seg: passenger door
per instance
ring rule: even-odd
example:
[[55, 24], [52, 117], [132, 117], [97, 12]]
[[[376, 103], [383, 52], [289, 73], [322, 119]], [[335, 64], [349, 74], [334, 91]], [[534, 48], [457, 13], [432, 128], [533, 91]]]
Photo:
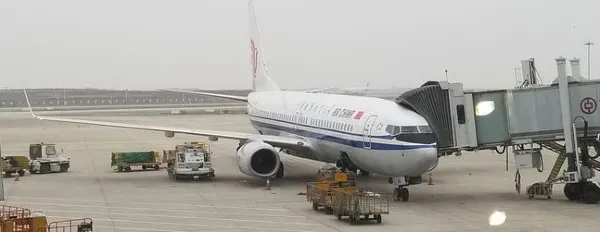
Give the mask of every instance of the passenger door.
[[377, 115], [370, 115], [367, 119], [364, 126], [363, 131], [363, 148], [367, 149], [371, 149], [371, 133], [377, 117]]
[[292, 119], [293, 124], [294, 132], [298, 132], [299, 131], [299, 127], [298, 124], [300, 124], [301, 114], [300, 112], [295, 112], [295, 114], [293, 116], [293, 121]]

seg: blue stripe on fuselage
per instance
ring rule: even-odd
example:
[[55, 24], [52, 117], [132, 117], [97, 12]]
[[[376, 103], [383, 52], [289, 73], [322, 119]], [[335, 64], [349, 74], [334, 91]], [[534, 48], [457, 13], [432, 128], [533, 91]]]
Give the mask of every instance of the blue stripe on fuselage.
[[[292, 134], [321, 140], [340, 144], [357, 148], [364, 148], [363, 140], [355, 140], [342, 138], [330, 135], [327, 135], [320, 133], [303, 129], [296, 129], [286, 126], [276, 125], [272, 123], [261, 122], [256, 120], [250, 119], [250, 122], [255, 126], [277, 130]], [[435, 145], [423, 144], [415, 145], [395, 144], [391, 144], [371, 142], [371, 150], [410, 150], [426, 148], [435, 148]]]

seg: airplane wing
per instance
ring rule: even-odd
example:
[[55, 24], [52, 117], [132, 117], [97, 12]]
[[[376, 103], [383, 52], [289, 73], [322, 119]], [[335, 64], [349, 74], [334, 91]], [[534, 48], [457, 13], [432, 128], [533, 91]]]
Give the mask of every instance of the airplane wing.
[[239, 96], [231, 95], [220, 94], [204, 92], [189, 91], [185, 90], [165, 89], [159, 89], [159, 90], [175, 92], [186, 93], [204, 95], [209, 96], [222, 98], [226, 99], [239, 101], [246, 102], [248, 101], [248, 98], [243, 96]]
[[335, 89], [335, 87], [328, 87], [330, 88], [326, 88], [318, 89], [305, 91], [308, 93], [313, 93], [322, 92], [328, 90]]
[[[202, 95], [215, 97], [238, 101], [247, 102], [249, 98], [242, 96], [228, 95], [224, 94], [220, 94], [204, 92], [190, 91], [186, 90], [170, 89], [159, 89], [159, 90], [175, 92], [185, 93]], [[335, 89], [335, 87], [329, 87], [331, 88], [326, 88], [311, 90], [305, 91], [309, 93], [314, 93], [321, 92], [332, 89]]]
[[264, 135], [247, 133], [220, 131], [206, 130], [168, 127], [154, 126], [138, 125], [121, 123], [97, 121], [76, 119], [60, 118], [39, 116], [34, 114], [27, 94], [24, 88], [24, 92], [30, 113], [35, 119], [69, 123], [102, 126], [120, 128], [135, 129], [166, 132], [164, 134], [173, 133], [206, 136], [210, 138], [223, 138], [243, 141], [252, 140], [260, 140], [273, 146], [283, 148], [293, 149], [310, 148], [308, 141], [298, 138]]

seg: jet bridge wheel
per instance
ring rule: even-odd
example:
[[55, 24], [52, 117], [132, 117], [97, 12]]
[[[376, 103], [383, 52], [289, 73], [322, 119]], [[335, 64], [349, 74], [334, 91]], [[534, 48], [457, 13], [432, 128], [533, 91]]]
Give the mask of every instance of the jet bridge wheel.
[[583, 188], [583, 194], [582, 199], [584, 203], [589, 204], [597, 204], [600, 200], [600, 189], [597, 185], [592, 182], [586, 182], [588, 181], [581, 183], [584, 185]]
[[581, 199], [581, 195], [579, 189], [579, 183], [569, 183], [565, 184], [563, 191], [568, 200], [573, 201], [577, 201]]

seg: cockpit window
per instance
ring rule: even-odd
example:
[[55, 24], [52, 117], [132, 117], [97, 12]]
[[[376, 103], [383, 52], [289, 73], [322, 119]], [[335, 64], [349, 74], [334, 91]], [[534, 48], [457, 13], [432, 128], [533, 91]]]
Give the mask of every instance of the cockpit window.
[[402, 126], [386, 125], [386, 132], [391, 135], [392, 135], [394, 140], [415, 143], [430, 144], [436, 142], [436, 139], [434, 133], [428, 125], [418, 126]]
[[432, 131], [430, 127], [428, 126], [419, 126], [418, 129], [419, 127], [419, 132], [422, 133], [432, 133]]
[[404, 133], [418, 133], [418, 131], [417, 126], [402, 126], [401, 128], [401, 132]]
[[419, 133], [433, 133], [431, 129], [428, 125], [420, 126], [401, 126], [387, 125], [386, 130], [386, 132], [390, 134], [391, 135], [396, 135], [402, 133], [402, 134]]
[[386, 128], [386, 133], [387, 131], [390, 135], [394, 135], [400, 133], [400, 131], [401, 131], [399, 126], [388, 125]]

